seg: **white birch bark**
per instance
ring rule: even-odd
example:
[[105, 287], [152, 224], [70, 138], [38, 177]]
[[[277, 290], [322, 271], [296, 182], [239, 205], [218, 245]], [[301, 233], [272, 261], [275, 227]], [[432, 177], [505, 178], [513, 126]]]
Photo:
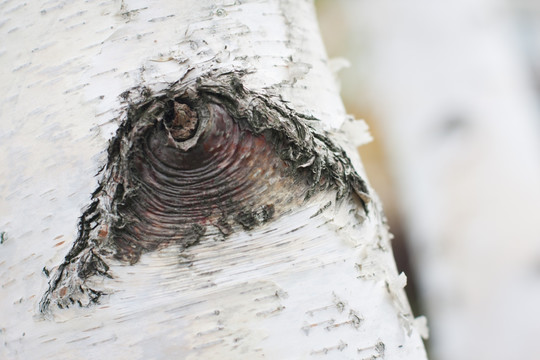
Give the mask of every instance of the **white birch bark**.
[[420, 0], [403, 2], [388, 1], [343, 2], [346, 30], [358, 34], [351, 47], [363, 50], [352, 60], [356, 67], [368, 69], [350, 82], [362, 83], [385, 139], [403, 216], [411, 243], [411, 250], [417, 270], [422, 299], [430, 319], [432, 357], [438, 359], [537, 359], [540, 350], [537, 339], [540, 332], [538, 304], [540, 300], [538, 265], [540, 251], [538, 217], [540, 210], [540, 140], [538, 122], [539, 116], [531, 74], [527, 70], [512, 12], [515, 3], [495, 0], [475, 1], [454, 1], [443, 4]]
[[[174, 81], [194, 79], [212, 70], [249, 72], [243, 79], [245, 88], [280, 97], [297, 111], [320, 119], [319, 128], [331, 131], [347, 150], [357, 170], [362, 171], [358, 157], [338, 131], [348, 120], [330, 72], [310, 1], [93, 1], [1, 2], [0, 52], [2, 80], [0, 165], [2, 169], [0, 219], [3, 242], [0, 246], [0, 357], [8, 359], [145, 358], [228, 359], [253, 358], [294, 359], [316, 357], [347, 358], [425, 359], [422, 342], [402, 288], [406, 280], [396, 272], [387, 234], [376, 199], [370, 203], [368, 217], [351, 198], [336, 204], [334, 192], [318, 194], [305, 206], [253, 230], [239, 232], [219, 243], [208, 237], [181, 254], [192, 259], [191, 267], [179, 264], [180, 250], [173, 246], [143, 255], [135, 265], [111, 263], [112, 278], [101, 282], [108, 293], [97, 306], [56, 309], [46, 316], [38, 312], [38, 304], [48, 285], [43, 268], [53, 271], [69, 250], [76, 236], [77, 219], [97, 184], [96, 174], [106, 161], [107, 142], [113, 135], [124, 107], [119, 94], [138, 85], [158, 91]], [[359, 133], [356, 141], [369, 135]]]

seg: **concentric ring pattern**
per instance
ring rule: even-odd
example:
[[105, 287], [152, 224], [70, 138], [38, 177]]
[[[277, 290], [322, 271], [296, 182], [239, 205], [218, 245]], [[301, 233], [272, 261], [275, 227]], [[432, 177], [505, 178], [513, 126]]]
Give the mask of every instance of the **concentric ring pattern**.
[[118, 219], [112, 229], [117, 258], [135, 263], [142, 252], [154, 250], [160, 246], [175, 243], [188, 246], [200, 240], [209, 226], [216, 228], [223, 235], [228, 235], [236, 225], [247, 229], [265, 222], [273, 216], [276, 209], [284, 209], [297, 198], [302, 196], [300, 188], [291, 175], [288, 165], [276, 155], [272, 144], [266, 139], [264, 134], [256, 135], [242, 128], [218, 104], [206, 104], [207, 110], [198, 114], [207, 117], [199, 122], [199, 126], [204, 126], [195, 144], [185, 151], [173, 138], [164, 121], [159, 121], [139, 135], [132, 147], [128, 158], [126, 183], [131, 184], [117, 207]]

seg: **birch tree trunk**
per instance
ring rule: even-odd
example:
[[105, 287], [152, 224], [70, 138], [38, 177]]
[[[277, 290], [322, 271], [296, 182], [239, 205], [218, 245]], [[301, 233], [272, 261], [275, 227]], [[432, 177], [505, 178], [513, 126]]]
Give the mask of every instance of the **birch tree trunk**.
[[[0, 277], [0, 357], [8, 359], [147, 358], [224, 359], [254, 358], [293, 359], [314, 357], [347, 358], [425, 359], [420, 333], [423, 321], [413, 319], [403, 291], [405, 277], [397, 274], [390, 249], [389, 236], [375, 195], [367, 185], [354, 145], [369, 138], [360, 123], [347, 118], [328, 65], [310, 1], [189, 1], [96, 1], [2, 2], [0, 54], [2, 69], [1, 145], [2, 151]], [[344, 132], [354, 135], [355, 143], [351, 145]]]

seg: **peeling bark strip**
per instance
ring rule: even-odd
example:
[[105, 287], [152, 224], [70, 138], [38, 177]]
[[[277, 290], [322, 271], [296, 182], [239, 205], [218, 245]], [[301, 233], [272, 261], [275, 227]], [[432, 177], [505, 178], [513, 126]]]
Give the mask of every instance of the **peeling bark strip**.
[[92, 277], [112, 277], [105, 259], [113, 259], [131, 264], [136, 263], [142, 254], [175, 243], [184, 248], [195, 245], [204, 238], [224, 238], [235, 231], [253, 229], [290, 210], [312, 196], [317, 191], [334, 189], [339, 200], [352, 192], [364, 205], [369, 200], [365, 183], [354, 170], [344, 151], [330, 140], [329, 136], [310, 124], [318, 120], [297, 113], [285, 104], [262, 94], [251, 92], [243, 87], [239, 75], [229, 74], [203, 77], [194, 82], [174, 84], [159, 94], [152, 94], [146, 89], [135, 89], [123, 94], [128, 104], [126, 116], [110, 145], [101, 183], [92, 195], [92, 202], [80, 218], [78, 239], [50, 281], [49, 287], [40, 304], [40, 310], [45, 313], [52, 303], [61, 308], [76, 304], [84, 306], [97, 302], [103, 293], [92, 286]]

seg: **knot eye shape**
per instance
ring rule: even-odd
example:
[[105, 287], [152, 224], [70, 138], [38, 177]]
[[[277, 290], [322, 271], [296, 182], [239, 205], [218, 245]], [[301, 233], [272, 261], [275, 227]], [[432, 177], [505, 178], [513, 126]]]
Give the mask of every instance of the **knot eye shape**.
[[332, 191], [336, 203], [347, 198], [352, 199], [367, 212], [368, 197], [366, 184], [355, 171], [344, 151], [323, 131], [310, 122], [317, 121], [313, 117], [299, 114], [272, 97], [245, 89], [235, 74], [226, 73], [218, 76], [210, 75], [185, 84], [173, 84], [158, 96], [143, 90], [141, 99], [128, 103], [127, 112], [109, 146], [107, 163], [103, 169], [99, 185], [92, 195], [92, 201], [80, 218], [78, 235], [72, 247], [49, 281], [49, 287], [40, 301], [40, 311], [47, 314], [52, 304], [61, 309], [76, 304], [84, 308], [98, 302], [107, 290], [98, 288], [92, 278], [112, 278], [109, 262], [114, 261], [133, 265], [146, 253], [176, 244], [182, 250], [203, 241], [223, 240], [235, 232], [252, 230], [301, 207], [316, 192]]

